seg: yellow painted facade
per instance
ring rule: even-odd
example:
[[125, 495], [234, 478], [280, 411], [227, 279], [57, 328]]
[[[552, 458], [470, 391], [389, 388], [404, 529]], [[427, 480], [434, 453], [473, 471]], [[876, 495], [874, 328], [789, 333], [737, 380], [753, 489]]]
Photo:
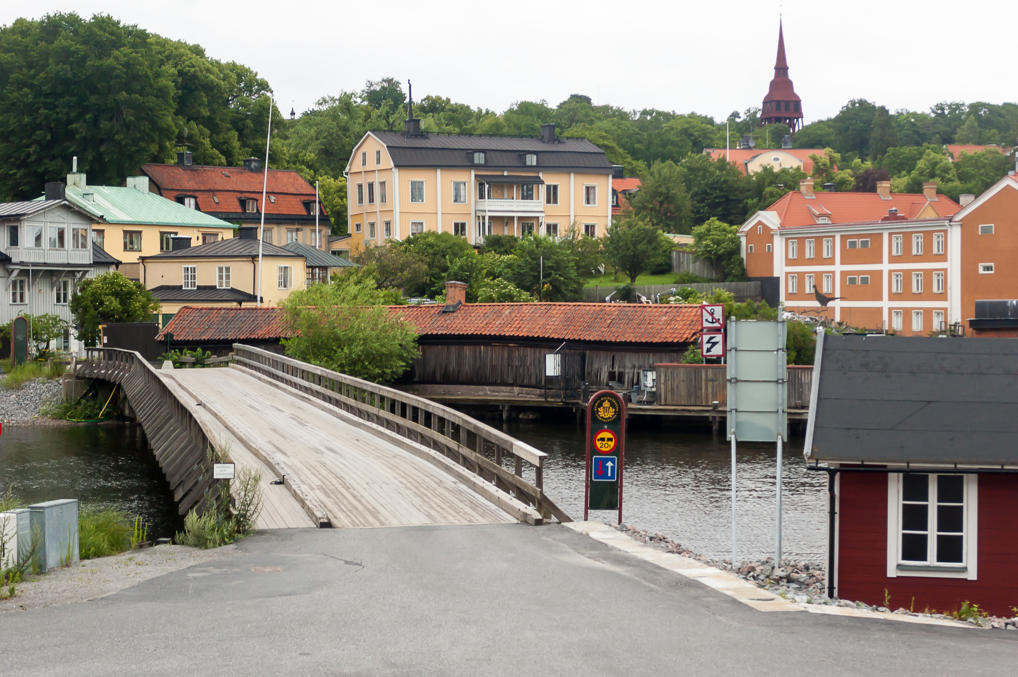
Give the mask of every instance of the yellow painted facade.
[[[184, 266], [194, 266], [196, 277], [195, 287], [219, 286], [219, 267], [229, 267], [229, 288], [256, 295], [257, 281], [257, 261], [249, 257], [204, 257], [191, 257], [149, 258], [142, 262], [142, 283], [148, 289], [164, 286], [183, 286]], [[263, 257], [261, 287], [262, 305], [273, 306], [279, 305], [295, 290], [306, 288], [306, 259], [296, 255], [291, 257], [275, 256]], [[237, 306], [237, 302], [171, 302], [161, 301], [160, 313], [174, 313], [184, 305], [216, 307]], [[288, 272], [282, 272], [282, 267], [288, 267]], [[241, 305], [255, 305], [252, 301]]]
[[236, 227], [186, 226], [171, 226], [140, 224], [116, 224], [95, 222], [92, 227], [94, 240], [109, 254], [123, 263], [118, 270], [126, 276], [135, 280], [141, 280], [140, 258], [155, 255], [170, 249], [169, 241], [164, 239], [164, 235], [186, 236], [192, 239], [192, 247], [234, 237], [237, 231]]

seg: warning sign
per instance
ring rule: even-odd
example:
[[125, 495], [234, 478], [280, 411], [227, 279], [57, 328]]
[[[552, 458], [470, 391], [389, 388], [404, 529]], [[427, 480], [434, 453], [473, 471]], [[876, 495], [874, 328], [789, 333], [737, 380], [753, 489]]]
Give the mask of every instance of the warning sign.
[[606, 454], [614, 451], [617, 446], [618, 442], [616, 434], [610, 430], [605, 429], [596, 433], [594, 437], [594, 447], [597, 452]]

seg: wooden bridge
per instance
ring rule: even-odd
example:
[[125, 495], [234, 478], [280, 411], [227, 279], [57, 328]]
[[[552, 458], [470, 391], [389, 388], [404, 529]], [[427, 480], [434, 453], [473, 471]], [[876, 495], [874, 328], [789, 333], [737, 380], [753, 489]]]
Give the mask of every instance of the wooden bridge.
[[429, 400], [252, 347], [235, 344], [233, 362], [225, 368], [157, 370], [134, 351], [93, 348], [75, 368], [77, 377], [104, 380], [121, 386], [127, 410], [140, 422], [182, 512], [202, 507], [214, 481], [211, 476], [210, 448], [223, 452], [239, 467], [260, 473], [263, 505], [258, 528], [310, 526], [359, 527], [486, 523], [517, 521], [538, 524], [548, 519], [570, 520], [543, 492], [544, 453], [481, 422]]

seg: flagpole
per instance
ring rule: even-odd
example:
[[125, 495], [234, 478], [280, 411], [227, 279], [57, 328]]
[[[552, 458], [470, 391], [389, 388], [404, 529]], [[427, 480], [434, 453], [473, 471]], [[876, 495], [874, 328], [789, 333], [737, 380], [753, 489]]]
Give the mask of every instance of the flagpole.
[[257, 300], [257, 306], [260, 307], [262, 303], [262, 274], [263, 252], [264, 232], [266, 205], [267, 178], [269, 159], [269, 149], [271, 134], [272, 111], [274, 104], [272, 95], [270, 93], [270, 100], [265, 157], [265, 161], [263, 171], [263, 186], [261, 200], [261, 217], [260, 222], [259, 235], [257, 275], [257, 288], [256, 292]]
[[319, 202], [319, 181], [316, 179], [315, 187], [316, 193], [315, 209], [316, 225], [316, 244], [318, 248], [321, 248], [320, 232], [319, 227], [319, 213], [320, 209]]

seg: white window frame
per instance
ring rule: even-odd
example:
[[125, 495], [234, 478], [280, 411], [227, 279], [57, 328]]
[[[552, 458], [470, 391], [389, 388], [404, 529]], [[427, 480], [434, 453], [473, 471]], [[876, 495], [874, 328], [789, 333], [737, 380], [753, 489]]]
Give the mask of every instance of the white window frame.
[[232, 288], [231, 271], [231, 266], [225, 265], [218, 265], [216, 275], [217, 281], [216, 283], [217, 289], [228, 289]]
[[545, 223], [545, 232], [546, 236], [554, 238], [559, 238], [559, 223]]
[[805, 275], [804, 292], [808, 294], [814, 293], [815, 289], [815, 274], [810, 273]]
[[866, 249], [870, 248], [870, 239], [868, 238], [864, 238], [859, 240], [859, 248], [862, 249]]
[[67, 305], [71, 294], [70, 290], [71, 284], [71, 280], [67, 279], [59, 279], [55, 281], [54, 290], [54, 301], [56, 305]]
[[[886, 576], [890, 578], [903, 577], [947, 578], [978, 580], [978, 474], [962, 474], [963, 480], [963, 563], [935, 563], [929, 556], [926, 563], [910, 562], [901, 560], [901, 514], [903, 473], [889, 473], [888, 478]], [[936, 519], [937, 510], [928, 510], [928, 518], [931, 522]], [[932, 471], [928, 475], [934, 478], [939, 474]], [[931, 530], [932, 539], [935, 543], [935, 531]], [[945, 472], [940, 474], [950, 475], [955, 473]], [[933, 479], [930, 485], [936, 485]], [[928, 554], [933, 549], [928, 547]]]
[[822, 248], [823, 258], [833, 258], [833, 238], [823, 238], [822, 244]]
[[858, 277], [853, 275], [846, 277], [846, 286], [858, 286]]
[[787, 245], [787, 259], [797, 259], [797, 240], [793, 239], [789, 239]]
[[815, 239], [811, 238], [805, 239], [805, 258], [810, 259], [815, 258]]
[[479, 151], [474, 151], [472, 155], [473, 164], [478, 165], [484, 165], [486, 162], [486, 157], [485, 152]]
[[944, 331], [946, 328], [946, 319], [944, 310], [932, 310], [933, 323], [932, 330], [940, 332]]
[[453, 224], [453, 234], [457, 236], [467, 238], [467, 231], [468, 223], [465, 221], [454, 221]]
[[895, 294], [899, 294], [903, 293], [903, 272], [893, 272], [891, 275], [891, 293]]
[[825, 273], [822, 277], [822, 293], [828, 294], [833, 292], [833, 274], [829, 273]]
[[933, 292], [938, 294], [945, 293], [945, 271], [933, 271]]
[[869, 285], [870, 283], [870, 275], [860, 275], [859, 278], [859, 284], [862, 285]]
[[892, 331], [902, 331], [903, 327], [903, 311], [899, 309], [891, 310], [891, 327]]
[[757, 227], [756, 231], [758, 235], [762, 234], [762, 225], [758, 224]]
[[933, 234], [933, 255], [943, 255], [945, 252], [945, 234], [941, 232], [937, 232]]
[[520, 222], [520, 237], [534, 236], [536, 233], [536, 226], [535, 222], [529, 221]]
[[425, 221], [410, 221], [410, 235], [421, 233], [425, 231]]
[[552, 205], [559, 205], [559, 184], [546, 184], [545, 189], [545, 204]]
[[754, 252], [754, 244], [751, 243], [747, 245], [747, 250], [749, 254], [755, 253]]
[[912, 255], [917, 256], [922, 255], [924, 247], [923, 242], [924, 238], [922, 233], [913, 233], [912, 240]]
[[[410, 198], [410, 202], [416, 204], [421, 204], [426, 202], [426, 188], [424, 180], [410, 180], [409, 184], [410, 188], [409, 192]], [[415, 185], [419, 186], [420, 199], [414, 199]]]
[[23, 305], [27, 304], [27, 279], [19, 277], [9, 280], [10, 290], [10, 301], [11, 305]]
[[362, 183], [357, 183], [356, 185], [357, 205], [363, 205], [364, 192]]
[[370, 220], [367, 225], [368, 225], [368, 230], [367, 237], [372, 240], [376, 239], [376, 222]]
[[978, 271], [980, 275], [989, 274], [994, 274], [995, 270], [995, 264], [992, 262], [983, 262], [978, 264]]
[[916, 309], [911, 312], [912, 318], [912, 332], [919, 332], [923, 331], [924, 319], [924, 311], [920, 309]]
[[277, 267], [277, 289], [283, 290], [290, 289], [292, 284], [291, 266], [288, 264], [279, 264]]
[[386, 181], [379, 181], [379, 204], [387, 204], [387, 198]]
[[285, 233], [286, 243], [296, 242], [300, 242], [301, 228], [287, 228]]
[[593, 207], [598, 206], [598, 193], [596, 184], [584, 184], [583, 188], [584, 206]]
[[912, 294], [919, 294], [923, 293], [924, 283], [924, 273], [921, 271], [914, 271], [912, 274]]
[[455, 204], [465, 204], [467, 201], [467, 192], [466, 188], [467, 184], [466, 181], [452, 181], [452, 202]]
[[786, 293], [793, 294], [798, 293], [797, 275], [793, 273], [788, 275], [787, 282], [788, 289]]
[[367, 183], [367, 204], [374, 204], [375, 200], [375, 185], [373, 181]]
[[765, 246], [765, 252], [767, 253], [771, 253], [772, 251], [772, 245], [771, 243], [767, 243]]
[[979, 224], [977, 233], [980, 235], [991, 235], [995, 234], [995, 227], [992, 223], [990, 224]]
[[376, 165], [380, 165], [381, 161], [381, 151], [376, 149], [375, 154], [375, 163]]
[[903, 234], [893, 234], [891, 237], [891, 255], [895, 256], [899, 256], [903, 255]]
[[383, 236], [385, 240], [391, 239], [392, 235], [392, 229], [391, 220], [384, 220], [383, 223]]
[[182, 265], [182, 289], [187, 290], [197, 290], [197, 269], [196, 265]]
[[524, 156], [524, 166], [537, 166], [537, 153], [526, 153]]
[[858, 249], [858, 239], [847, 239], [846, 242], [846, 249]]
[[361, 156], [361, 167], [366, 166], [367, 162], [367, 158], [366, 151], [362, 151]]
[[[597, 223], [585, 223], [583, 226], [584, 230], [584, 234], [586, 237], [595, 238], [597, 237]], [[750, 252], [752, 252], [752, 245], [750, 245]]]

